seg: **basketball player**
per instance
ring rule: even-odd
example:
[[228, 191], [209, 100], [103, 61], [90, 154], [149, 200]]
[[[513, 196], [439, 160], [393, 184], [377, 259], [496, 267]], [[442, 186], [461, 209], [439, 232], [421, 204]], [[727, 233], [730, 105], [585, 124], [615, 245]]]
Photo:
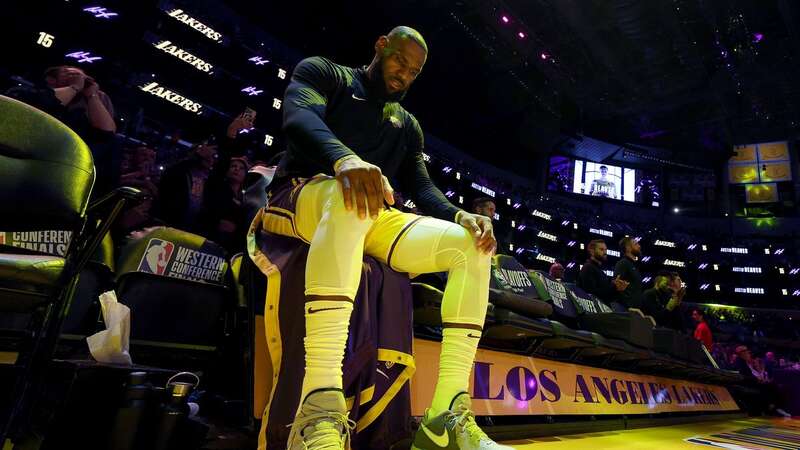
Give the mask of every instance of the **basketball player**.
[[[408, 27], [398, 27], [376, 40], [374, 57], [367, 68], [344, 67], [321, 57], [308, 58], [296, 66], [284, 99], [284, 126], [289, 145], [272, 186], [264, 227], [269, 231], [294, 236], [310, 244], [305, 277], [305, 373], [300, 404], [289, 435], [289, 449], [346, 449], [350, 430], [342, 387], [342, 363], [351, 312], [360, 279], [363, 254], [371, 255], [398, 271], [412, 273], [449, 272], [442, 304], [443, 340], [435, 396], [414, 439], [413, 449], [510, 449], [494, 442], [478, 427], [469, 406], [468, 382], [487, 309], [490, 259], [496, 245], [490, 219], [458, 209], [432, 183], [423, 160], [423, 135], [417, 120], [399, 104], [422, 69], [427, 57], [427, 44], [418, 32]], [[403, 213], [390, 206], [394, 203], [391, 181], [414, 198], [421, 210], [433, 217]]]
[[592, 183], [590, 190], [590, 195], [618, 199], [615, 183], [608, 179], [608, 167], [604, 165], [599, 167], [601, 175], [600, 178], [596, 178]]

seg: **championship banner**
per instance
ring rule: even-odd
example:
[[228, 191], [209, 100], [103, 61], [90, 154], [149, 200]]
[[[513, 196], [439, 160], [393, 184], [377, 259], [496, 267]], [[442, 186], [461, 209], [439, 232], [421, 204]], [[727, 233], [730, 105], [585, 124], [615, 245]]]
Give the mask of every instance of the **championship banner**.
[[756, 150], [755, 145], [745, 145], [741, 146], [734, 146], [734, 155], [728, 160], [731, 162], [756, 162]]
[[[735, 411], [739, 409], [726, 387], [661, 377], [621, 372], [481, 349], [478, 349], [470, 383], [473, 410], [476, 415], [576, 415], [645, 414], [670, 412], [719, 411]], [[411, 381], [412, 415], [421, 417], [433, 397], [441, 344], [433, 341], [414, 339], [414, 355], [417, 369]]]
[[782, 161], [790, 159], [788, 146], [788, 142], [784, 141], [779, 142], [763, 143], [758, 145], [758, 158], [760, 162], [773, 161]]
[[731, 184], [757, 183], [759, 181], [758, 164], [732, 165], [729, 166], [729, 180]]
[[762, 170], [760, 176], [760, 180], [763, 182], [768, 182], [789, 181], [792, 179], [790, 162], [786, 161], [781, 162], [767, 163], [762, 164]]

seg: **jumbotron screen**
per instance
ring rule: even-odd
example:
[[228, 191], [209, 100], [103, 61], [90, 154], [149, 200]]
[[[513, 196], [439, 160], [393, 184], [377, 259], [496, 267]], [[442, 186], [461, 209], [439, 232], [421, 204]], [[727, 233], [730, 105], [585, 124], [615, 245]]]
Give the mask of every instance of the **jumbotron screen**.
[[548, 180], [548, 190], [552, 192], [565, 192], [643, 204], [656, 207], [660, 206], [660, 189], [657, 175], [646, 171], [571, 158], [563, 156], [553, 156], [550, 160], [550, 166]]

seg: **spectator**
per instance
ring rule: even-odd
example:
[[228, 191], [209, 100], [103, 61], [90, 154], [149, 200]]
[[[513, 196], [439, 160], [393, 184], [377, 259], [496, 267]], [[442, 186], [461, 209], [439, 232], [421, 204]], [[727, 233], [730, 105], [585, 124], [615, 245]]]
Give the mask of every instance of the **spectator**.
[[33, 86], [18, 86], [7, 91], [6, 95], [29, 104], [50, 114], [62, 121], [80, 136], [87, 144], [92, 152], [97, 172], [97, 178], [92, 196], [99, 196], [113, 189], [117, 183], [120, 155], [115, 141], [116, 125], [114, 118], [114, 108], [108, 95], [100, 89], [99, 84], [80, 68], [65, 65], [48, 68], [44, 74], [44, 82]]
[[203, 222], [207, 237], [233, 253], [243, 250], [247, 224], [245, 211], [243, 203], [243, 195], [244, 182], [249, 166], [245, 157], [235, 157], [230, 160], [224, 179], [209, 179], [204, 192]]
[[561, 264], [556, 262], [551, 265], [549, 271], [549, 275], [553, 278], [559, 281], [562, 281], [565, 272], [564, 268]]
[[704, 313], [698, 309], [693, 309], [692, 314], [692, 318], [697, 325], [694, 332], [694, 338], [704, 344], [705, 347], [709, 350], [713, 348], [713, 339], [711, 331], [705, 320]]
[[613, 280], [610, 280], [608, 276], [602, 271], [602, 265], [607, 261], [607, 250], [606, 243], [602, 240], [591, 240], [587, 246], [587, 250], [589, 257], [582, 267], [578, 275], [577, 282], [577, 286], [607, 303], [610, 303], [616, 300], [619, 292], [624, 291], [628, 284], [618, 276]]
[[790, 414], [777, 406], [779, 395], [776, 386], [770, 382], [759, 369], [751, 352], [745, 345], [736, 346], [735, 354], [737, 358], [734, 366], [744, 379], [745, 384], [752, 388], [758, 389], [761, 395], [756, 400], [761, 408], [765, 408], [768, 413], [790, 418]]
[[206, 182], [216, 162], [218, 151], [218, 146], [215, 139], [212, 135], [210, 138], [194, 146], [188, 157], [165, 170], [161, 178], [158, 189], [159, 195], [155, 208], [155, 216], [164, 221], [167, 225], [184, 230], [194, 232], [202, 231], [198, 221], [203, 204]]
[[642, 278], [641, 274], [635, 264], [641, 256], [641, 247], [638, 241], [631, 237], [627, 236], [619, 241], [620, 250], [624, 255], [617, 263], [615, 267], [615, 277], [619, 278], [627, 282], [628, 286], [619, 294], [620, 301], [628, 308], [638, 308], [641, 306], [642, 288]]
[[654, 287], [645, 291], [642, 296], [642, 310], [653, 317], [658, 325], [678, 330], [683, 330], [683, 323], [679, 308], [686, 291], [682, 284], [680, 277], [677, 273], [662, 271], [655, 276]]
[[765, 356], [764, 367], [769, 377], [772, 378], [774, 369], [779, 368], [779, 363], [775, 356], [774, 352], [768, 351]]
[[156, 184], [160, 176], [159, 171], [155, 168], [156, 156], [156, 151], [145, 145], [140, 145], [130, 152], [129, 160], [127, 166], [122, 168], [122, 174], [120, 177], [120, 185], [129, 186], [140, 188], [145, 188], [154, 195], [157, 191]]

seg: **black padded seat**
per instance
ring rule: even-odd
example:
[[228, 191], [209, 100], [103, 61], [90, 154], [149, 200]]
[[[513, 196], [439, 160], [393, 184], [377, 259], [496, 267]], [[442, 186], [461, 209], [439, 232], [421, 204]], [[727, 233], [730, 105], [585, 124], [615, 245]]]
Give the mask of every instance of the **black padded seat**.
[[599, 333], [608, 338], [619, 339], [636, 346], [647, 349], [653, 348], [653, 340], [652, 323], [647, 319], [637, 314], [628, 312], [617, 312], [596, 297], [584, 291], [576, 286], [570, 285], [569, 294], [572, 301], [579, 314], [578, 321], [580, 327], [589, 330]]
[[0, 299], [3, 303], [3, 310], [22, 312], [29, 311], [46, 302], [64, 269], [65, 259], [57, 256], [25, 254], [0, 253], [0, 288]]

